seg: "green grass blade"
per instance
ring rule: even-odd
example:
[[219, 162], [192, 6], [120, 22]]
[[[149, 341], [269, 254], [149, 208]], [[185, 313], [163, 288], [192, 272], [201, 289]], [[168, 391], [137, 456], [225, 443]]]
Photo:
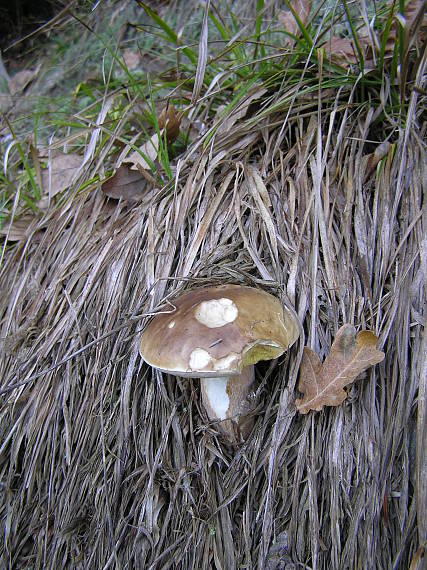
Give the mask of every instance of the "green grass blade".
[[[26, 157], [21, 144], [18, 139], [12, 126], [6, 116], [7, 115], [2, 114], [3, 119], [8, 127], [10, 131], [15, 142], [16, 147], [19, 154], [27, 175], [30, 182], [33, 193], [36, 201], [40, 200], [41, 196], [40, 190], [31, 168]], [[36, 209], [35, 205], [32, 199], [28, 198], [28, 204], [34, 209]]]
[[[145, 10], [145, 11], [151, 18], [163, 31], [172, 43], [178, 46], [178, 36], [176, 32], [151, 8], [146, 4], [140, 0], [137, 0], [138, 5]], [[189, 59], [196, 66], [198, 58], [196, 53], [192, 49], [184, 46], [181, 50]]]
[[256, 11], [257, 13], [255, 25], [256, 44], [255, 47], [254, 58], [258, 57], [257, 56], [257, 52], [259, 46], [261, 57], [265, 57], [266, 54], [265, 47], [261, 42], [261, 32], [263, 16], [264, 0], [257, 0], [257, 4]]

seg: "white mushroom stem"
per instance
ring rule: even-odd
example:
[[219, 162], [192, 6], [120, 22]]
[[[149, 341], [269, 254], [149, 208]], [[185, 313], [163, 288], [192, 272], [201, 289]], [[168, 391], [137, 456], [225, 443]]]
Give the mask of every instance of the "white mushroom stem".
[[252, 427], [252, 418], [246, 418], [251, 408], [248, 396], [252, 389], [254, 381], [254, 366], [246, 366], [240, 375], [225, 377], [221, 377], [201, 378], [201, 386], [202, 400], [210, 420], [218, 422], [218, 428], [234, 441], [240, 431], [244, 440]]

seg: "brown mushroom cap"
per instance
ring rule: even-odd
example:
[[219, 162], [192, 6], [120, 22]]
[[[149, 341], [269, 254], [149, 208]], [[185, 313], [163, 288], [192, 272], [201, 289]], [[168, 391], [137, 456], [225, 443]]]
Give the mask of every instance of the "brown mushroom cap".
[[143, 333], [140, 344], [140, 354], [149, 365], [166, 372], [185, 377], [221, 377], [238, 375], [245, 366], [255, 364], [261, 360], [269, 360], [280, 356], [298, 338], [299, 332], [296, 318], [279, 300], [262, 290], [238, 285], [223, 285], [215, 287], [195, 289], [184, 294], [172, 302], [176, 309], [170, 313], [160, 313], [154, 317]]

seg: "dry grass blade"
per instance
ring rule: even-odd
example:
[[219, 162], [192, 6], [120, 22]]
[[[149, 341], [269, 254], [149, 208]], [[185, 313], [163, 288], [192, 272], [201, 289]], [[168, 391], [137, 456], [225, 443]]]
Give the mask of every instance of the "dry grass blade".
[[198, 99], [203, 85], [208, 55], [208, 21], [210, 5], [210, 0], [207, 0], [205, 6], [202, 28], [200, 35], [198, 60], [192, 96], [192, 103], [195, 103]]
[[252, 103], [260, 99], [267, 93], [267, 89], [258, 87], [248, 94], [248, 95], [237, 107], [231, 114], [227, 113], [224, 119], [219, 126], [216, 132], [217, 135], [229, 133], [236, 122], [245, 117], [251, 104]]

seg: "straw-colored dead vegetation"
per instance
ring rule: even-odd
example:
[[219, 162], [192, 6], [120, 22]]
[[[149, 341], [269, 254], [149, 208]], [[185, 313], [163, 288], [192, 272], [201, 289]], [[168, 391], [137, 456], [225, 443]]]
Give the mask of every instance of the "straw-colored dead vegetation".
[[[426, 178], [425, 135], [426, 51], [415, 51], [405, 79], [411, 84], [401, 95], [401, 113], [392, 114], [386, 81], [380, 98], [374, 100], [369, 82], [327, 83], [321, 57], [308, 50], [297, 82], [285, 80], [290, 53], [282, 54], [283, 70], [269, 83], [256, 82], [237, 106], [217, 114], [213, 82], [209, 92], [196, 77], [188, 122], [206, 126], [169, 164], [173, 175], [162, 187], [143, 178], [143, 194], [132, 201], [107, 199], [98, 182], [81, 191], [85, 182], [103, 178], [121, 162], [110, 150], [117, 139], [125, 137], [125, 124], [140, 112], [139, 101], [132, 101], [112, 132], [105, 119], [121, 92], [109, 94], [102, 103], [96, 126], [87, 126], [87, 142], [67, 200], [56, 208], [48, 207], [26, 227], [25, 239], [3, 246], [1, 269], [0, 342], [0, 515], [2, 522], [0, 564], [5, 568], [294, 569], [421, 569], [427, 530], [426, 402], [427, 342], [424, 334], [427, 267], [426, 215], [422, 205]], [[302, 323], [302, 336], [286, 357], [257, 367], [255, 427], [244, 446], [228, 446], [199, 404], [199, 381], [172, 377], [150, 369], [139, 356], [137, 343], [150, 315], [166, 308], [175, 295], [194, 286], [238, 282], [265, 289], [295, 309]], [[324, 360], [340, 327], [346, 323], [375, 332], [386, 357], [353, 386], [341, 406], [301, 415], [296, 408], [298, 373], [305, 344]], [[111, 137], [100, 146], [102, 134], [108, 131]], [[306, 75], [314, 90], [303, 89]], [[227, 88], [220, 93], [223, 105], [228, 97]]]

